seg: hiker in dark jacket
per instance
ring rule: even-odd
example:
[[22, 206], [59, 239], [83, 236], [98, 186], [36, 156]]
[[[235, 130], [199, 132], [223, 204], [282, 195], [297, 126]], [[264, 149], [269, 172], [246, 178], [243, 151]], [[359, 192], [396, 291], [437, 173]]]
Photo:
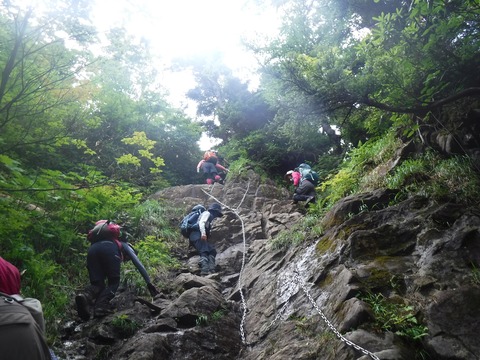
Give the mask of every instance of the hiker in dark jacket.
[[105, 220], [101, 220], [96, 223], [94, 228], [88, 232], [87, 238], [92, 244], [89, 249], [87, 255], [87, 267], [89, 274], [90, 284], [80, 293], [76, 296], [75, 300], [78, 314], [81, 319], [87, 321], [90, 317], [90, 306], [93, 305], [94, 309], [94, 317], [103, 317], [113, 312], [110, 302], [114, 297], [120, 283], [120, 270], [122, 261], [132, 260], [137, 269], [141, 274], [145, 281], [148, 289], [151, 295], [154, 296], [159, 293], [151, 282], [146, 270], [131, 247], [127, 242], [120, 241], [121, 235], [121, 227], [116, 223]]
[[207, 241], [210, 234], [212, 225], [212, 221], [216, 218], [223, 216], [221, 205], [217, 203], [212, 203], [208, 208], [208, 209], [201, 214], [198, 221], [199, 229], [191, 231], [189, 238], [190, 243], [198, 252], [200, 256], [200, 265], [201, 275], [206, 275], [210, 273], [214, 273], [216, 265], [215, 260], [217, 254], [215, 248]]
[[298, 201], [305, 201], [305, 207], [308, 207], [310, 203], [315, 203], [316, 195], [315, 185], [309, 180], [307, 179], [301, 179], [300, 184], [295, 190], [293, 198], [294, 203], [298, 203]]
[[13, 264], [0, 257], [0, 355], [0, 359], [17, 360], [48, 360], [56, 358], [50, 351], [46, 342], [42, 326], [35, 319], [27, 307], [21, 305], [20, 286], [20, 272]]

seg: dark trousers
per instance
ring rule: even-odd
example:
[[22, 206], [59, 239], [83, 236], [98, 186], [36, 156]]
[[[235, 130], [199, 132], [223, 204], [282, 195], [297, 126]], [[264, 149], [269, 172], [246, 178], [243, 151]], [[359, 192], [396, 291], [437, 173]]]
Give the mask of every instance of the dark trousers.
[[[119, 248], [115, 242], [108, 240], [93, 243], [90, 247], [87, 256], [87, 268], [89, 273], [90, 285], [86, 290], [88, 292], [92, 299], [96, 299], [95, 307], [103, 307], [107, 306], [109, 301], [113, 298], [119, 286], [120, 280], [120, 276], [121, 260]], [[105, 280], [107, 280], [107, 284], [105, 284]]]
[[[305, 201], [312, 197], [315, 198], [316, 196], [315, 186], [309, 181], [304, 179], [295, 191], [293, 198], [294, 201]], [[314, 198], [311, 202], [315, 202]]]
[[201, 240], [201, 235], [200, 231], [192, 231], [189, 236], [189, 241], [192, 246], [197, 250], [201, 258], [202, 257], [206, 257], [211, 256], [215, 257], [217, 253], [215, 248], [207, 241]]

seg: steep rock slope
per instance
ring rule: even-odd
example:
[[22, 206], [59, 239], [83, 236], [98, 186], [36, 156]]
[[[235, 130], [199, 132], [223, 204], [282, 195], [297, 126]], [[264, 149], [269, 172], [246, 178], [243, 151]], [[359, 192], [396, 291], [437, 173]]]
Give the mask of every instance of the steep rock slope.
[[[120, 292], [115, 300], [119, 306], [116, 315], [82, 324], [73, 322], [66, 328], [64, 347], [57, 352], [69, 359], [326, 359], [479, 359], [480, 345], [476, 339], [480, 321], [480, 279], [476, 269], [480, 267], [480, 211], [448, 203], [439, 204], [422, 197], [414, 197], [394, 205], [388, 205], [396, 193], [382, 190], [345, 198], [306, 232], [306, 240], [299, 245], [274, 250], [270, 240], [305, 217], [303, 206], [292, 204], [289, 193], [270, 184], [261, 184], [258, 176], [249, 171], [240, 178], [223, 185], [193, 185], [170, 188], [153, 196], [185, 209], [199, 203], [219, 201], [228, 208], [223, 218], [216, 220], [211, 240], [217, 247], [218, 274], [207, 278], [198, 276], [198, 257], [185, 246], [185, 266], [181, 273], [173, 274], [170, 289], [155, 298], [149, 308], [126, 292]], [[405, 314], [428, 328], [427, 334], [414, 343], [400, 333], [406, 331], [397, 324]], [[113, 317], [121, 314], [143, 325], [130, 334], [121, 334], [111, 324]], [[368, 300], [382, 309], [386, 303], [398, 304], [382, 328], [373, 320], [378, 317]], [[407, 309], [404, 314], [397, 309]]]

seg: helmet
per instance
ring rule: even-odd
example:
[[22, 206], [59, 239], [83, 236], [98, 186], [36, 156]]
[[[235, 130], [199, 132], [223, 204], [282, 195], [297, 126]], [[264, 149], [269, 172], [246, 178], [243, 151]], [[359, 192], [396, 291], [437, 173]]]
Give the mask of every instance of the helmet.
[[117, 224], [111, 221], [107, 220], [100, 220], [95, 223], [95, 227], [89, 231], [87, 238], [92, 242], [102, 240], [106, 240], [119, 239], [121, 231], [121, 227]]
[[285, 175], [287, 175], [285, 176], [289, 175], [293, 174], [293, 170], [288, 170], [290, 171], [287, 171]]
[[209, 206], [208, 210], [209, 212], [212, 211], [216, 212], [218, 215], [218, 216], [222, 217], [223, 216], [222, 209], [221, 205], [217, 203], [213, 203]]

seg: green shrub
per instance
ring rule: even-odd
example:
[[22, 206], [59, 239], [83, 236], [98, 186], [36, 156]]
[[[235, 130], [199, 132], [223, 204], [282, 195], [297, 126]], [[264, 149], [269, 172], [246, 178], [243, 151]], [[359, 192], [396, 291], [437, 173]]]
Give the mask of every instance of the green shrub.
[[283, 249], [294, 246], [300, 245], [310, 239], [316, 239], [323, 234], [323, 228], [320, 223], [320, 216], [316, 213], [309, 213], [300, 221], [293, 225], [290, 229], [282, 230], [275, 236], [269, 240], [269, 244], [272, 249]]
[[133, 320], [129, 319], [128, 315], [124, 314], [120, 314], [113, 318], [111, 324], [115, 331], [123, 338], [130, 337], [135, 334], [135, 333], [142, 325]]
[[[168, 273], [168, 270], [179, 267], [179, 263], [177, 259], [173, 257], [170, 250], [170, 246], [166, 243], [164, 239], [153, 236], [147, 236], [146, 238], [135, 243], [134, 246], [138, 252], [138, 256], [154, 284], [159, 287], [166, 286], [166, 281]], [[144, 295], [148, 294], [145, 282], [142, 276], [136, 269], [133, 263], [129, 261], [122, 266], [122, 277], [125, 284], [133, 288], [138, 293]]]
[[381, 294], [368, 293], [365, 296], [361, 296], [361, 299], [370, 305], [375, 317], [375, 325], [384, 331], [391, 331], [398, 335], [415, 341], [420, 339], [428, 334], [428, 329], [425, 325], [419, 324], [415, 314], [414, 307], [404, 304], [395, 303], [388, 300]]
[[349, 152], [337, 172], [327, 177], [318, 188], [318, 197], [319, 209], [328, 209], [339, 200], [344, 197], [350, 195], [377, 187], [382, 187], [385, 183], [385, 175], [381, 172], [375, 170], [378, 166], [385, 163], [392, 158], [395, 152], [401, 143], [395, 136], [394, 132], [391, 131], [382, 137], [370, 140]]
[[387, 187], [394, 189], [401, 189], [402, 193], [407, 194], [418, 193], [436, 199], [448, 199], [460, 203], [471, 204], [472, 199], [478, 199], [480, 195], [480, 180], [470, 159], [466, 156], [456, 156], [448, 158], [444, 158], [434, 151], [430, 151], [416, 159], [410, 159], [405, 161], [394, 169], [393, 173], [387, 177]]

